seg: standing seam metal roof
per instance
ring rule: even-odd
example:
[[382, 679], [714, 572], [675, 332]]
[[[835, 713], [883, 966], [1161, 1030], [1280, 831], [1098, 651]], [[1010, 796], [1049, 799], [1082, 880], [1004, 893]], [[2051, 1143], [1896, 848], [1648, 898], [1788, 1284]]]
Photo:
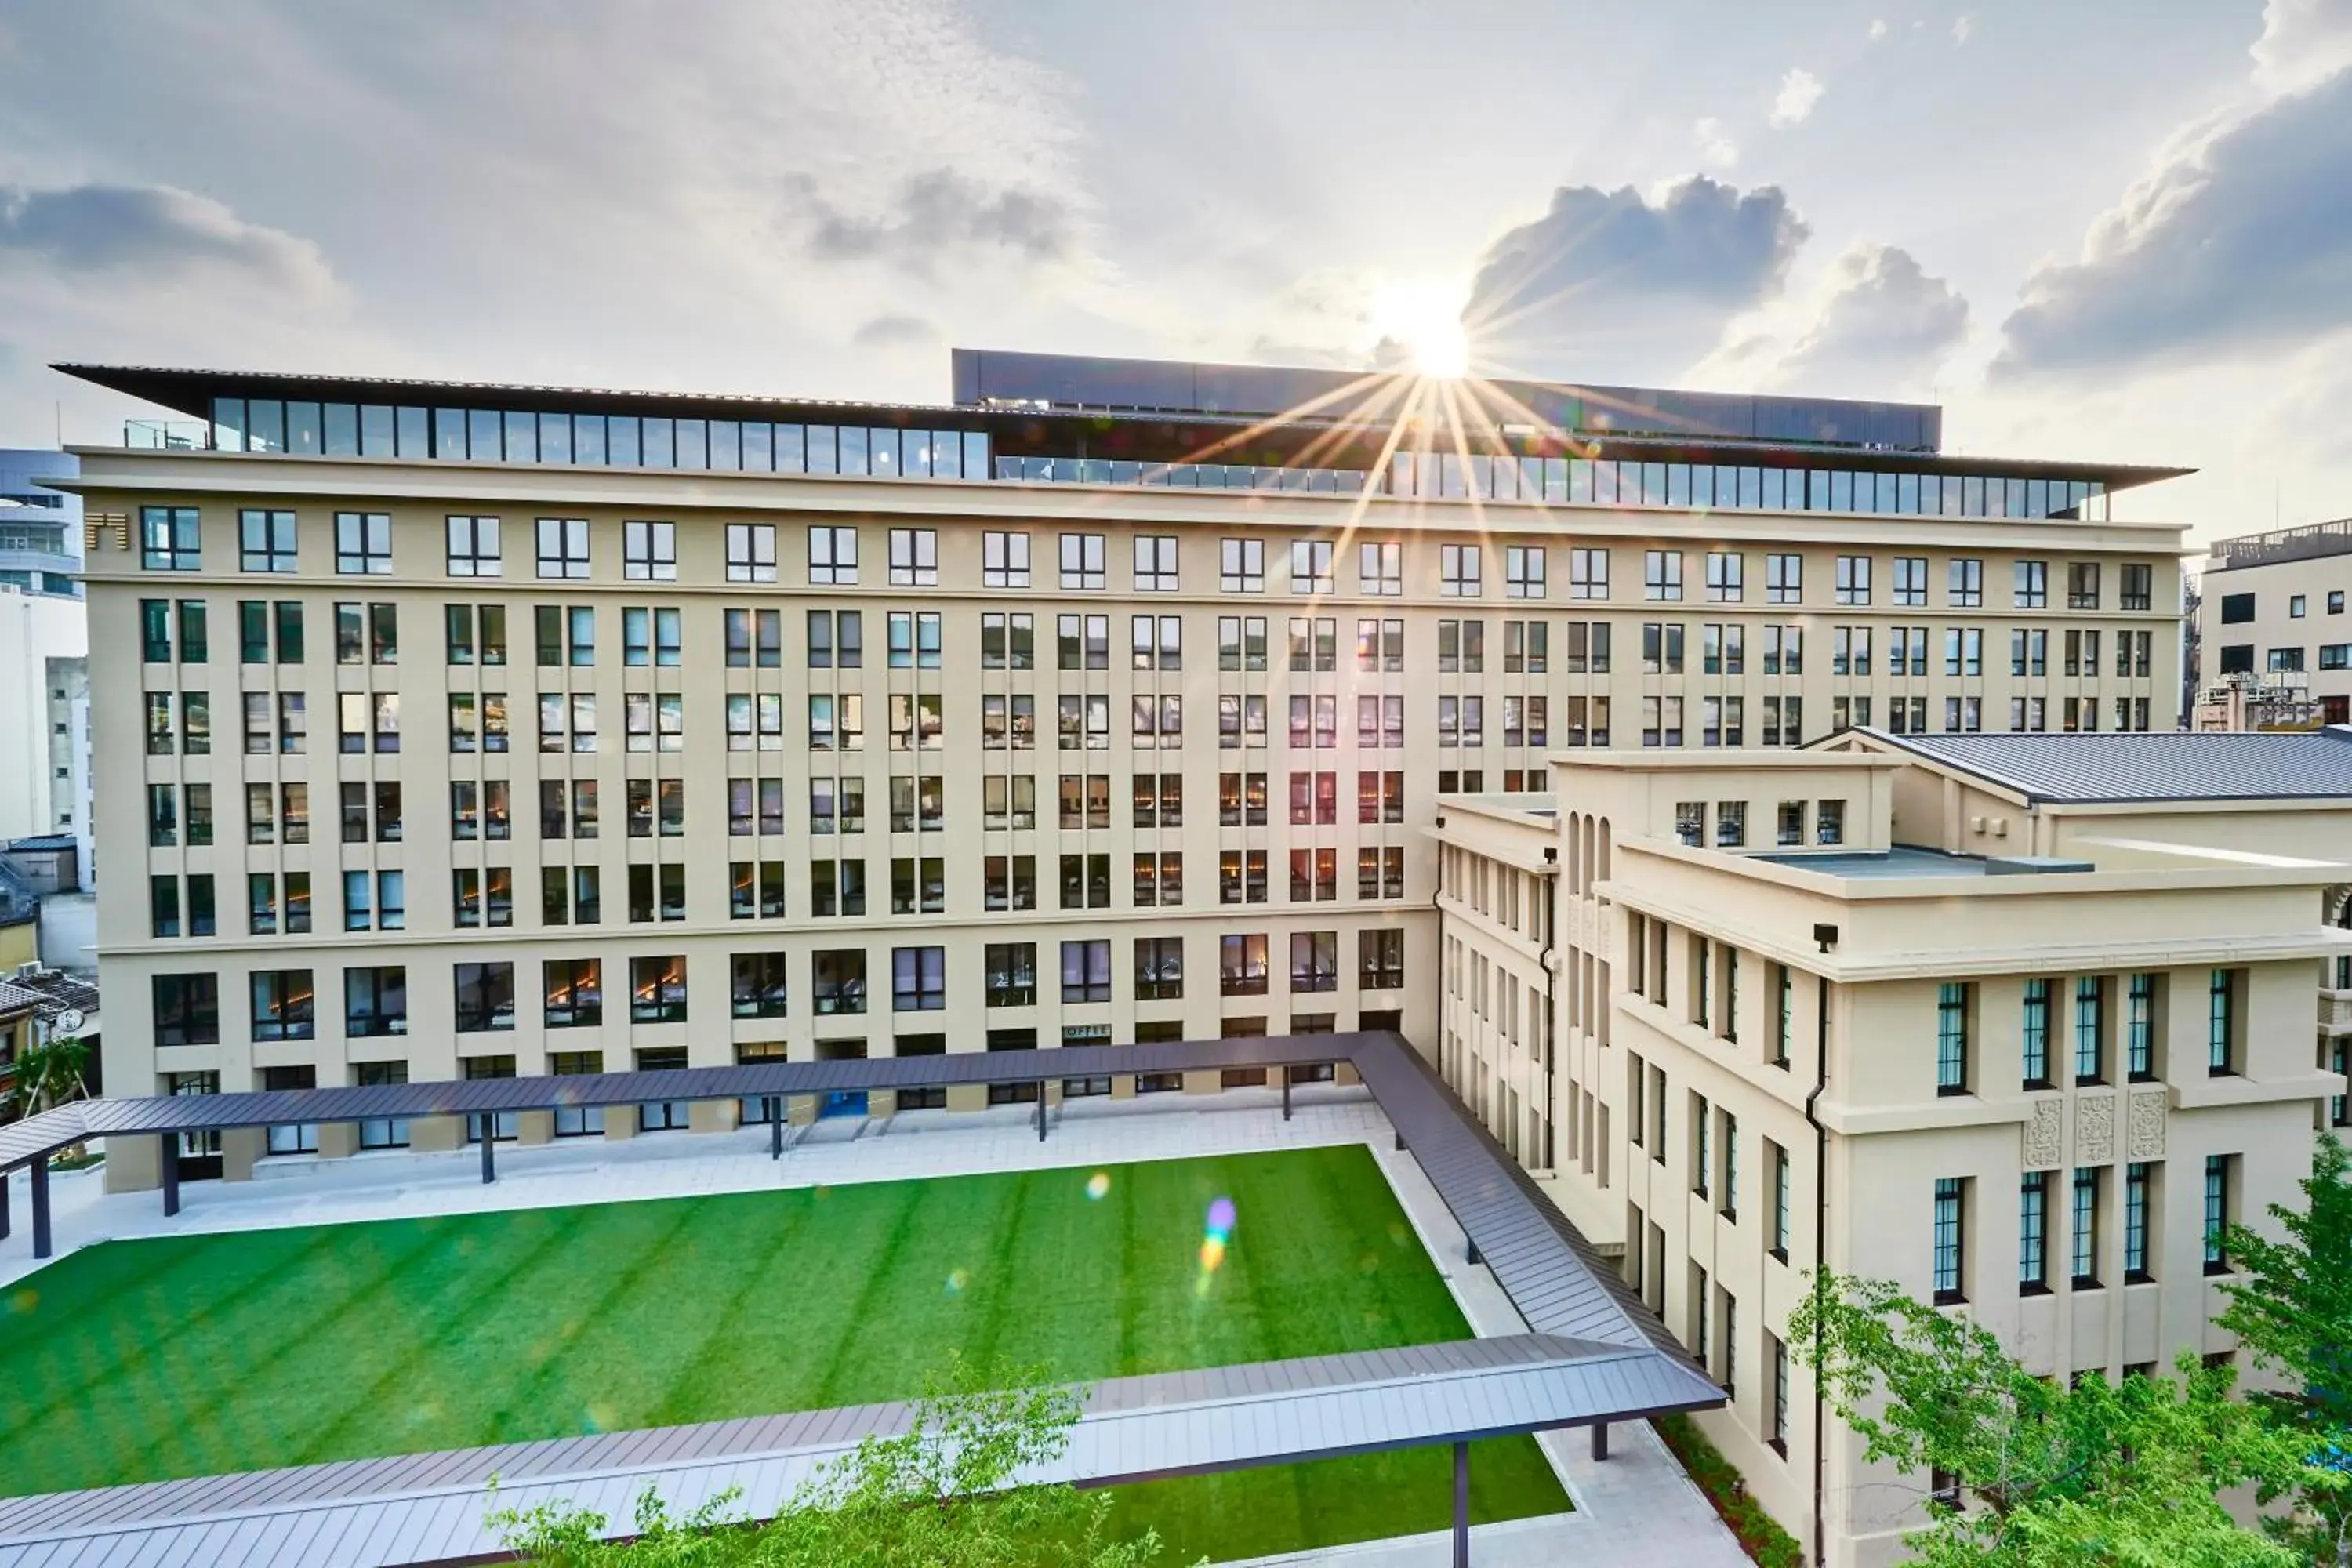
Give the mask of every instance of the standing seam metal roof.
[[2352, 731], [2333, 727], [2315, 731], [2267, 732], [1937, 733], [1896, 735], [1872, 728], [1855, 732], [2024, 795], [2035, 803], [2093, 804], [2179, 801], [2352, 798]]

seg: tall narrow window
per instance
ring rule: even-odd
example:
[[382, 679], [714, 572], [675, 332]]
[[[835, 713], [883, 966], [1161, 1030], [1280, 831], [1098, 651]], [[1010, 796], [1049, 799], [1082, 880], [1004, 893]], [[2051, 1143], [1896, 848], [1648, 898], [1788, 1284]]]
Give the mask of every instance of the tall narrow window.
[[2216, 969], [2210, 971], [2209, 982], [2209, 1073], [2212, 1076], [2228, 1076], [2237, 1071], [2236, 1053], [2237, 971]]
[[1937, 1088], [1938, 1095], [1960, 1095], [1969, 1092], [1969, 1040], [1968, 1036], [1969, 986], [1964, 984], [1946, 982], [1939, 986], [1937, 1023]]
[[1935, 1299], [1938, 1305], [1964, 1302], [1965, 1189], [1962, 1178], [1939, 1178], [1935, 1182], [1932, 1229], [1932, 1267]]
[[2148, 1229], [2151, 1179], [2150, 1167], [2147, 1163], [2134, 1163], [2126, 1166], [2125, 1198], [2124, 1266], [2126, 1283], [2142, 1282], [2151, 1279], [2148, 1252]]
[[2126, 1072], [2131, 1082], [2147, 1082], [2154, 1078], [2154, 998], [2155, 978], [2151, 973], [2133, 973], [2128, 980], [2126, 1016]]
[[2203, 1208], [2203, 1269], [2209, 1276], [2231, 1271], [2225, 1244], [2229, 1221], [2231, 1155], [2214, 1154], [2207, 1157], [2204, 1169]]
[[2076, 1083], [2089, 1085], [2104, 1083], [2104, 982], [2099, 976], [2082, 976], [2076, 980], [2074, 998], [2075, 1071]]
[[2074, 1285], [2077, 1289], [2099, 1288], [2097, 1226], [2101, 1172], [2098, 1167], [2077, 1167], [2072, 1178], [2070, 1272]]
[[2021, 1183], [2019, 1280], [2021, 1294], [2038, 1294], [2047, 1291], [2047, 1216], [2049, 1172], [2040, 1171], [2025, 1173]]
[[2051, 1081], [2049, 1056], [2050, 983], [2047, 978], [2033, 978], [2024, 981], [2022, 1030], [2022, 1082], [2027, 1088], [2048, 1087]]

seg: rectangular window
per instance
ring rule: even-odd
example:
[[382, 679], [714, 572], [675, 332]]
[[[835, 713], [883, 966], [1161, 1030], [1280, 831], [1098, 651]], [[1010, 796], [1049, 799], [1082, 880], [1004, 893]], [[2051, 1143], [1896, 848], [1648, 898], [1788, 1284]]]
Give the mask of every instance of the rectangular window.
[[1178, 542], [1175, 536], [1138, 535], [1132, 540], [1134, 584], [1138, 592], [1178, 592], [1181, 587], [1178, 562]]
[[1937, 1017], [1937, 1089], [1938, 1095], [1958, 1095], [1969, 1092], [1969, 1017], [1971, 986], [1966, 984], [1946, 982], [1939, 985]]
[[1744, 555], [1738, 552], [1709, 552], [1706, 558], [1706, 598], [1709, 603], [1738, 603], [1744, 598]]
[[2021, 1294], [2038, 1294], [2048, 1290], [2047, 1257], [2049, 1174], [2046, 1171], [2026, 1172], [2021, 1178], [2020, 1192], [2020, 1226], [2019, 1283]]
[[499, 534], [499, 519], [494, 516], [454, 515], [446, 516], [446, 574], [453, 577], [496, 577], [503, 574]]
[[292, 574], [298, 570], [296, 514], [289, 510], [247, 509], [239, 511], [241, 549], [240, 569], [247, 572]]
[[1061, 1000], [1066, 1004], [1109, 1002], [1111, 989], [1110, 942], [1107, 940], [1064, 941], [1060, 945], [1061, 978]]
[[[1333, 544], [1328, 541], [1294, 541], [1291, 547], [1291, 593], [1302, 595], [1321, 595], [1335, 592], [1333, 570]], [[1475, 577], [1475, 569], [1474, 565], [1470, 569]]]
[[1607, 549], [1572, 548], [1570, 552], [1570, 598], [1576, 600], [1607, 600], [1610, 596], [1609, 552]]
[[1220, 543], [1221, 592], [1261, 594], [1265, 591], [1265, 547], [1262, 540], [1225, 538]]
[[1397, 542], [1360, 542], [1360, 591], [1370, 596], [1401, 596], [1403, 591], [1402, 577], [1402, 544]]
[[[2015, 563], [2013, 568], [2013, 607], [2037, 609], [2047, 608], [2047, 562], [2021, 560]], [[2225, 601], [2224, 619], [2228, 619]]]
[[2101, 1169], [2095, 1167], [2078, 1167], [2074, 1171], [2071, 1184], [2070, 1272], [2072, 1283], [2076, 1289], [2098, 1289], [2098, 1223]]
[[1644, 559], [1644, 597], [1653, 601], [1680, 601], [1683, 596], [1683, 553], [1678, 551], [1647, 551]]
[[584, 580], [590, 576], [589, 526], [584, 519], [540, 518], [536, 522], [536, 574], [542, 579]]
[[1841, 555], [1836, 558], [1835, 603], [1841, 605], [1868, 605], [1871, 602], [1872, 559], [1868, 556]]
[[2218, 1154], [2206, 1157], [2203, 1178], [2202, 1252], [2204, 1272], [2210, 1276], [2231, 1271], [2226, 1249], [2226, 1232], [2231, 1219], [2231, 1204], [2232, 1164], [2236, 1156]]
[[1920, 607], [1927, 604], [1927, 560], [1923, 557], [1897, 556], [1894, 563], [1893, 603], [1899, 606]]
[[2105, 1083], [2105, 983], [2102, 977], [2084, 976], [2076, 980], [2074, 993], [2075, 1078], [2078, 1084], [2092, 1085]]
[[1031, 584], [1031, 537], [1027, 532], [987, 531], [982, 534], [982, 586], [996, 588], [1029, 588]]
[[1799, 553], [1768, 553], [1766, 560], [1766, 600], [1768, 604], [1784, 605], [1800, 603], [1801, 599], [1802, 570], [1803, 559]]
[[143, 571], [201, 571], [201, 537], [199, 510], [194, 508], [149, 506], [141, 508], [142, 563]]
[[776, 528], [772, 524], [730, 523], [726, 528], [727, 580], [731, 583], [776, 583], [777, 576]]
[[807, 562], [809, 581], [812, 585], [856, 585], [858, 580], [857, 531], [855, 527], [821, 525], [809, 527]]
[[1099, 591], [1107, 587], [1107, 537], [1101, 534], [1065, 533], [1060, 536], [1060, 585], [1064, 590]]
[[2134, 1163], [2126, 1165], [2125, 1194], [2124, 1268], [2126, 1283], [2145, 1282], [2151, 1278], [2148, 1250], [2151, 1173], [2148, 1163]]
[[1974, 558], [1953, 558], [1948, 563], [1948, 603], [1951, 607], [1981, 607], [1983, 586], [1983, 561]]
[[391, 574], [393, 568], [391, 547], [391, 521], [388, 513], [336, 512], [335, 517], [336, 542], [336, 570], [339, 574]]
[[1440, 594], [1451, 597], [1478, 597], [1483, 595], [1482, 565], [1483, 553], [1480, 545], [1444, 544], [1440, 546]]
[[1935, 1181], [1931, 1242], [1933, 1290], [1936, 1304], [1951, 1304], [1965, 1301], [1965, 1184], [1962, 1178], [1939, 1178]]
[[2051, 982], [2045, 978], [2029, 978], [2023, 983], [2022, 1040], [2022, 1081], [2025, 1088], [2046, 1088], [2052, 1085], [2050, 1060]]
[[2209, 1076], [2229, 1076], [2237, 1072], [2238, 1008], [2237, 1004], [2242, 971], [2213, 969], [2209, 974]]

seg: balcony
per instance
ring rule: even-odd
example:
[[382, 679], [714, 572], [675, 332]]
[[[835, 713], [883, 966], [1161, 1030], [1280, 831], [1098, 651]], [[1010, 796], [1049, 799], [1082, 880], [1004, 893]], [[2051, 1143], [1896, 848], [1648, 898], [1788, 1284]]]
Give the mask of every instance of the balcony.
[[2331, 1036], [2352, 1031], [2352, 989], [2339, 988], [2323, 988], [2318, 991], [2317, 1015], [2319, 1030], [2324, 1034]]

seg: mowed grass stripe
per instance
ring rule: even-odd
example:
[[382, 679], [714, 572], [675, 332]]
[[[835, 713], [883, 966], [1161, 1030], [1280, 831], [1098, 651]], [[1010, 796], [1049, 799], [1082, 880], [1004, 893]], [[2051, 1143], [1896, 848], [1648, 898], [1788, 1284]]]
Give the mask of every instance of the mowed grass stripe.
[[[907, 1396], [957, 1347], [1084, 1379], [1459, 1338], [1469, 1331], [1366, 1149], [1352, 1147], [1108, 1167], [1108, 1192], [1090, 1199], [1084, 1170], [1007, 1173], [118, 1243], [76, 1254], [0, 1296], [0, 1384], [25, 1392], [0, 1413], [0, 1489], [21, 1492], [754, 1415]], [[1444, 1524], [1451, 1475], [1441, 1454], [1377, 1456], [1143, 1489], [1161, 1529], [1193, 1552], [1297, 1549]], [[1482, 1450], [1473, 1501], [1481, 1517], [1509, 1517], [1566, 1506], [1530, 1441]], [[1238, 1225], [1221, 1267], [1204, 1279], [1199, 1252], [1211, 1202], [1233, 1200]]]

